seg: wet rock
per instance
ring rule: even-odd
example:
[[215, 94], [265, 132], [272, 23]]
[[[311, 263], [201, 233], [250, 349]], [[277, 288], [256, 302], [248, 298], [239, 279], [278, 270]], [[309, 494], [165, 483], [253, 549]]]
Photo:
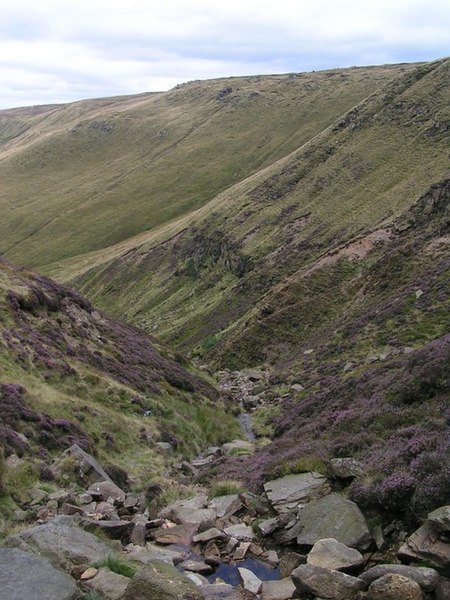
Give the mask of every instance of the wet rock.
[[19, 548], [25, 551], [37, 553], [47, 558], [56, 565], [68, 566], [83, 563], [91, 564], [101, 560], [111, 554], [111, 549], [94, 535], [78, 528], [70, 517], [58, 517], [45, 524], [26, 529], [5, 539], [5, 546]]
[[294, 597], [294, 594], [296, 590], [296, 587], [291, 578], [287, 577], [289, 578], [284, 578], [278, 581], [264, 581], [262, 585], [261, 592], [261, 600], [288, 600]]
[[227, 536], [233, 537], [238, 540], [243, 541], [253, 540], [256, 537], [251, 527], [242, 523], [238, 523], [240, 524], [233, 525], [226, 527], [224, 531]]
[[130, 580], [126, 591], [121, 600], [143, 600], [148, 598], [154, 600], [202, 600], [202, 596], [199, 591], [196, 585], [174, 567], [168, 564], [155, 562], [144, 567]]
[[242, 567], [238, 567], [238, 570], [242, 585], [245, 589], [256, 595], [258, 594], [262, 586], [262, 582], [253, 572], [248, 569]]
[[395, 574], [402, 575], [415, 582], [426, 592], [431, 592], [438, 586], [440, 578], [438, 573], [434, 569], [423, 567], [416, 567], [398, 564], [382, 564], [376, 566], [361, 574], [360, 578], [370, 584], [374, 581], [388, 574]]
[[119, 574], [113, 572], [107, 568], [100, 568], [96, 576], [85, 583], [85, 588], [94, 591], [98, 593], [107, 600], [121, 600], [125, 593], [130, 580], [130, 579]]
[[298, 545], [313, 546], [319, 539], [332, 538], [350, 547], [364, 551], [368, 549], [372, 541], [365, 518], [356, 504], [349, 500], [333, 493], [313, 503], [308, 505], [299, 512], [299, 526], [301, 530], [297, 537]]
[[441, 531], [445, 532], [450, 531], [450, 505], [448, 506], [443, 506], [435, 510], [428, 514], [428, 520], [437, 531]]
[[340, 572], [307, 564], [298, 566], [292, 573], [292, 578], [298, 591], [309, 593], [324, 599], [337, 600], [353, 600], [359, 591], [367, 589], [366, 583], [360, 579], [351, 576]]
[[362, 565], [364, 561], [362, 554], [357, 550], [349, 547], [332, 538], [317, 540], [307, 558], [307, 563], [317, 566], [330, 569], [342, 571], [350, 570], [358, 567]]
[[302, 555], [295, 552], [287, 552], [281, 559], [279, 563], [280, 576], [283, 578], [290, 576], [294, 569], [295, 569], [301, 564], [305, 564], [306, 560], [305, 556]]
[[404, 545], [400, 549], [398, 554], [400, 558], [404, 558], [408, 560], [416, 560], [420, 559], [429, 561], [430, 563], [439, 568], [446, 568], [450, 567], [450, 544], [444, 542], [439, 539], [439, 532], [437, 532], [432, 523], [427, 522], [409, 537]]
[[309, 501], [313, 498], [317, 498], [326, 495], [330, 490], [329, 486], [325, 477], [318, 473], [314, 472], [290, 475], [274, 480], [268, 482], [264, 485], [264, 489], [269, 500], [274, 508], [279, 512], [285, 512]]
[[77, 596], [77, 589], [71, 577], [59, 569], [54, 567], [46, 558], [14, 548], [0, 548], [0, 600], [74, 600]]
[[423, 595], [420, 587], [416, 582], [398, 574], [387, 574], [373, 582], [370, 586], [367, 595], [368, 600], [423, 600]]

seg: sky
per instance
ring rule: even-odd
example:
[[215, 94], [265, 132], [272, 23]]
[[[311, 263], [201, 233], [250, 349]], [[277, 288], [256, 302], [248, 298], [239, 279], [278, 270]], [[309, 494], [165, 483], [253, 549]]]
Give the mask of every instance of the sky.
[[450, 55], [450, 0], [187, 0], [41, 0], [4, 0], [0, 6], [0, 108], [66, 102], [88, 98], [166, 90], [185, 81], [229, 76], [297, 72], [349, 66], [432, 60]]

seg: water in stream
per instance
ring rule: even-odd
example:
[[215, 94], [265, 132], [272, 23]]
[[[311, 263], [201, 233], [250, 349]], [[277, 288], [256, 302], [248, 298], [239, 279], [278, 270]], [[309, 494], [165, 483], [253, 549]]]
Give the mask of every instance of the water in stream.
[[244, 433], [246, 438], [249, 442], [253, 442], [255, 440], [255, 436], [252, 427], [252, 419], [250, 413], [245, 412], [241, 412], [237, 417], [239, 423]]
[[254, 558], [247, 558], [247, 559], [233, 563], [221, 563], [212, 575], [208, 576], [208, 580], [212, 583], [218, 578], [219, 578], [229, 585], [235, 586], [239, 585], [241, 581], [239, 576], [238, 567], [243, 567], [251, 571], [263, 581], [276, 580], [280, 579], [279, 567], [272, 567], [266, 563], [265, 563]]

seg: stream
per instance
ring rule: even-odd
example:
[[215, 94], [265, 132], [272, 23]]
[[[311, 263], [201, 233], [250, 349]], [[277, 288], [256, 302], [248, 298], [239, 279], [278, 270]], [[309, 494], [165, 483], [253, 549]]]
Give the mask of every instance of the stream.
[[252, 424], [252, 418], [250, 413], [242, 411], [237, 417], [239, 423], [243, 432], [244, 432], [247, 441], [251, 442], [255, 442], [255, 435], [253, 431]]

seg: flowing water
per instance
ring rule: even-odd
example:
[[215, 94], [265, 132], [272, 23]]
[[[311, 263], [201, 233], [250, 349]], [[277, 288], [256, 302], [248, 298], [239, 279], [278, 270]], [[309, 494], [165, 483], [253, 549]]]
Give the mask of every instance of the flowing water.
[[265, 563], [254, 558], [250, 558], [234, 563], [221, 563], [213, 574], [207, 577], [212, 584], [217, 578], [219, 578], [229, 585], [236, 586], [240, 584], [240, 578], [238, 570], [238, 567], [243, 567], [251, 571], [263, 581], [276, 580], [280, 579], [279, 567], [273, 567]]

